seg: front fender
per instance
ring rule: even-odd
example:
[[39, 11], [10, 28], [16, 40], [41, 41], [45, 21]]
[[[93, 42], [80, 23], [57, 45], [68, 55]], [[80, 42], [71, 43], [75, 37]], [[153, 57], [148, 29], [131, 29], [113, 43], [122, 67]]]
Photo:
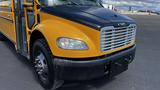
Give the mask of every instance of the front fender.
[[[100, 43], [99, 45], [100, 32], [97, 30], [95, 30], [86, 26], [76, 23], [68, 21], [55, 20], [51, 19], [53, 20], [46, 20], [42, 22], [38, 25], [35, 28], [35, 29], [40, 31], [44, 36], [47, 41], [52, 52], [54, 56], [62, 57], [73, 58], [83, 58], [94, 57], [102, 55], [102, 53], [100, 51]], [[81, 40], [85, 42], [88, 45], [89, 49], [87, 50], [81, 50], [83, 51], [77, 50], [66, 50], [62, 49], [57, 46], [57, 42], [56, 42], [59, 37], [66, 37]]]

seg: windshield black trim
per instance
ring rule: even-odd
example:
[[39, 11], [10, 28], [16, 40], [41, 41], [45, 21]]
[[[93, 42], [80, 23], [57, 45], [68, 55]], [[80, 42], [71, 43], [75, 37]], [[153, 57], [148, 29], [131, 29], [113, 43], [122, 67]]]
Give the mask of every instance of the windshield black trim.
[[[68, 1], [66, 1], [66, 3], [63, 4], [59, 4], [59, 5], [58, 4], [56, 5], [56, 2], [54, 6], [61, 6], [61, 5], [77, 5], [77, 6], [102, 6], [97, 1], [90, 1], [90, 0], [88, 0], [88, 2], [90, 1], [90, 3], [84, 3], [87, 2], [87, 1], [84, 0], [85, 1], [83, 4], [81, 0], [79, 3], [78, 2], [76, 2], [77, 0], [75, 1], [74, 0], [68, 0]], [[41, 5], [48, 7], [48, 5], [45, 5], [45, 2], [42, 2], [40, 1]], [[81, 3], [80, 2], [81, 2]], [[91, 3], [92, 2], [92, 3]]]

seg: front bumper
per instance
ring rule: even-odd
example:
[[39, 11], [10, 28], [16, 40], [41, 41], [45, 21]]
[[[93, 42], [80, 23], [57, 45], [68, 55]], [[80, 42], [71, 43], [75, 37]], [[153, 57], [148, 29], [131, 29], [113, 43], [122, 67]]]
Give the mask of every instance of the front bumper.
[[57, 58], [54, 59], [53, 62], [55, 66], [55, 69], [56, 77], [61, 80], [72, 80], [70, 81], [77, 80], [89, 80], [104, 76], [105, 75], [109, 75], [107, 76], [112, 77], [119, 74], [128, 69], [128, 64], [132, 62], [134, 58], [135, 55], [136, 45], [125, 50], [114, 54], [109, 56], [107, 55], [102, 57], [98, 57], [86, 60], [77, 60]]

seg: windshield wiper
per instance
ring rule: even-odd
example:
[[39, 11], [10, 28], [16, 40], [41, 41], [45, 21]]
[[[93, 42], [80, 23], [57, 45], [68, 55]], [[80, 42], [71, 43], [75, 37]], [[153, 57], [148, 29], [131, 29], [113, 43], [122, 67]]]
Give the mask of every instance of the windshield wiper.
[[81, 5], [71, 0], [69, 0], [72, 4], [77, 5]]

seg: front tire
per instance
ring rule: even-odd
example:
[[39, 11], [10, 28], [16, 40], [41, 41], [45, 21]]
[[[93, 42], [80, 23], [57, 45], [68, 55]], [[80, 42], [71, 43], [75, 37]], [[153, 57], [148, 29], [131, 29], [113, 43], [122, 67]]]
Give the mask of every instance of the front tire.
[[4, 41], [5, 39], [5, 38], [2, 34], [1, 32], [0, 35], [0, 41]]
[[55, 79], [54, 68], [53, 61], [52, 63], [53, 57], [51, 51], [52, 50], [50, 50], [48, 45], [44, 39], [39, 39], [37, 40], [36, 40], [32, 48], [31, 58], [32, 58], [33, 63], [33, 67], [37, 78], [40, 83], [44, 88], [48, 90], [49, 88], [49, 90], [53, 88], [55, 83]]

